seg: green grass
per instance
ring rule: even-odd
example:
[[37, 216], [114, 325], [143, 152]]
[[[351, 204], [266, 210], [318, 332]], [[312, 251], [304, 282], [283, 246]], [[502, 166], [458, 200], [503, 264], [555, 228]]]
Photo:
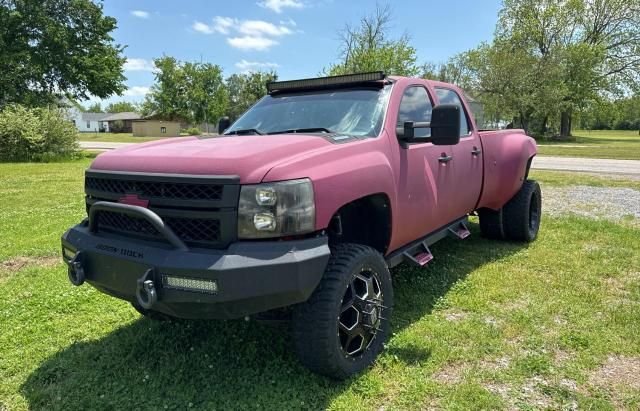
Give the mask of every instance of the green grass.
[[81, 141], [108, 142], [136, 143], [142, 142], [159, 140], [173, 137], [135, 137], [130, 133], [78, 133], [78, 140]]
[[[394, 334], [374, 368], [346, 382], [332, 382], [306, 371], [296, 361], [286, 329], [241, 321], [184, 321], [157, 323], [139, 317], [129, 305], [86, 286], [75, 288], [68, 283], [64, 266], [57, 261], [60, 233], [83, 217], [82, 174], [90, 160], [49, 164], [0, 164], [0, 396], [0, 410], [38, 409], [55, 410], [92, 409], [380, 409], [419, 409], [432, 407], [449, 409], [544, 408], [616, 409], [640, 407], [639, 387], [595, 378], [609, 357], [619, 358], [622, 365], [640, 356], [640, 253], [639, 230], [603, 221], [574, 218], [544, 219], [539, 240], [529, 245], [483, 240], [475, 223], [471, 227], [473, 235], [465, 241], [446, 239], [432, 247], [436, 260], [423, 270], [403, 265], [393, 270], [396, 306], [393, 321]], [[543, 184], [553, 177], [535, 172]]]
[[640, 159], [640, 136], [637, 131], [615, 130], [587, 131], [589, 130], [576, 130], [572, 133], [575, 137], [575, 141], [565, 142], [558, 142], [544, 141], [538, 142], [539, 155], [579, 157], [595, 158], [618, 159]]
[[546, 186], [557, 186], [582, 185], [598, 187], [620, 187], [631, 188], [640, 191], [640, 179], [631, 180], [613, 175], [609, 175], [605, 176], [593, 174], [574, 172], [573, 173], [532, 169], [530, 172], [530, 178], [540, 181]]

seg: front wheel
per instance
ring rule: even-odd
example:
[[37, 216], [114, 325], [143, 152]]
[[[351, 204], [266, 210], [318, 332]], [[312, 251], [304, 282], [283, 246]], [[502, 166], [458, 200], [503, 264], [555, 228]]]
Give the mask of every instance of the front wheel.
[[393, 292], [389, 270], [381, 254], [372, 248], [355, 244], [339, 244], [333, 251], [322, 280], [308, 301], [295, 307], [292, 317], [292, 331], [294, 345], [301, 362], [312, 371], [336, 379], [345, 379], [371, 365], [379, 354], [390, 333], [390, 325], [389, 320], [392, 312]]

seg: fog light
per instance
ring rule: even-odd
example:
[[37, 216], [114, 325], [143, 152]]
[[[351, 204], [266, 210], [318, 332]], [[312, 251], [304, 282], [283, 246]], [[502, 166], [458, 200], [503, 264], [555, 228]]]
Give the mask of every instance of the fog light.
[[72, 260], [75, 256], [75, 251], [63, 246], [63, 258], [64, 258], [68, 261]]
[[215, 280], [198, 279], [194, 278], [172, 276], [168, 275], [163, 275], [163, 287], [168, 288], [189, 291], [197, 291], [216, 294], [218, 290], [217, 283]]
[[260, 231], [274, 231], [276, 227], [276, 220], [274, 215], [270, 213], [260, 213], [254, 215], [254, 220], [253, 218], [255, 228]]

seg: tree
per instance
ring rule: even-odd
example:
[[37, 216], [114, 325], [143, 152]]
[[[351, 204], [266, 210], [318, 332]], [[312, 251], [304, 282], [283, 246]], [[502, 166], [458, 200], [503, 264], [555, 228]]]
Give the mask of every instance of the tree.
[[538, 58], [525, 49], [513, 46], [510, 42], [497, 39], [491, 44], [484, 44], [475, 49], [455, 57], [467, 70], [466, 88], [482, 101], [486, 118], [494, 123], [511, 122], [534, 134], [542, 134], [546, 132], [548, 118], [560, 110], [560, 102], [566, 93], [562, 80], [561, 68], [555, 60]]
[[101, 104], [98, 102], [96, 102], [89, 106], [85, 111], [91, 113], [100, 113], [104, 112], [102, 110]]
[[138, 112], [139, 110], [138, 105], [133, 103], [124, 101], [119, 102], [111, 103], [105, 107], [105, 112], [111, 113], [132, 112]]
[[445, 82], [455, 84], [464, 89], [469, 88], [472, 74], [469, 70], [469, 68], [464, 59], [464, 55], [461, 54], [453, 57], [444, 63], [431, 63], [427, 62], [420, 67], [421, 72], [420, 77], [427, 79]]
[[277, 81], [277, 75], [274, 71], [268, 72], [263, 72], [258, 71], [245, 74], [234, 74], [228, 77], [226, 81], [226, 87], [229, 98], [229, 105], [226, 114], [233, 121], [237, 119], [240, 115], [246, 111], [261, 98], [267, 94], [267, 82]]
[[199, 123], [205, 121], [214, 121], [223, 115], [227, 106], [227, 93], [223, 86], [222, 70], [219, 66], [208, 63], [183, 63], [172, 57], [164, 56], [154, 60], [155, 68], [155, 83], [152, 87], [143, 104], [142, 110], [145, 115], [154, 114], [169, 120], [182, 120]]
[[116, 44], [110, 34], [116, 27], [116, 19], [103, 15], [102, 3], [89, 0], [0, 0], [0, 106], [13, 102], [31, 105], [40, 105], [57, 100], [55, 95], [65, 95], [74, 99], [86, 99], [91, 95], [102, 98], [121, 93], [125, 89], [123, 72], [123, 46]]
[[391, 75], [414, 76], [420, 72], [416, 64], [416, 50], [410, 44], [410, 37], [405, 33], [397, 39], [389, 39], [389, 34], [392, 15], [389, 5], [383, 7], [377, 6], [373, 14], [362, 17], [358, 26], [354, 27], [347, 24], [341, 34], [340, 61], [324, 70], [324, 74], [335, 75], [354, 73], [360, 72], [381, 71]]
[[497, 27], [497, 37], [514, 45], [523, 48], [541, 60], [554, 59], [560, 62], [566, 92], [561, 101], [561, 135], [570, 136], [572, 114], [603, 93], [624, 93], [640, 85], [640, 0], [505, 0]]

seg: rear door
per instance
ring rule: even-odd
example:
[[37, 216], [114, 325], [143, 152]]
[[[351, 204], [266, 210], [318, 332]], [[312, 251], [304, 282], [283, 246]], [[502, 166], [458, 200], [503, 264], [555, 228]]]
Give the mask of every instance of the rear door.
[[[450, 164], [446, 159], [452, 156], [451, 146], [435, 146], [427, 140], [432, 132], [429, 128], [415, 129], [416, 142], [400, 145], [398, 188], [398, 206], [401, 231], [398, 239], [400, 244], [405, 244], [423, 236], [435, 230], [450, 221], [451, 215], [449, 211], [450, 204], [454, 197], [453, 180], [454, 176]], [[423, 85], [410, 85], [404, 91], [400, 102], [396, 126], [396, 132], [403, 127], [405, 121], [424, 122], [430, 122], [433, 103], [428, 91]]]
[[460, 142], [452, 147], [452, 155], [451, 166], [453, 174], [452, 181], [456, 191], [454, 200], [450, 205], [454, 218], [460, 217], [474, 210], [479, 199], [482, 187], [483, 171], [482, 148], [478, 132], [474, 128], [467, 109], [457, 91], [444, 87], [436, 87], [435, 91], [438, 99], [438, 104], [453, 104], [461, 107], [460, 126], [461, 134]]

